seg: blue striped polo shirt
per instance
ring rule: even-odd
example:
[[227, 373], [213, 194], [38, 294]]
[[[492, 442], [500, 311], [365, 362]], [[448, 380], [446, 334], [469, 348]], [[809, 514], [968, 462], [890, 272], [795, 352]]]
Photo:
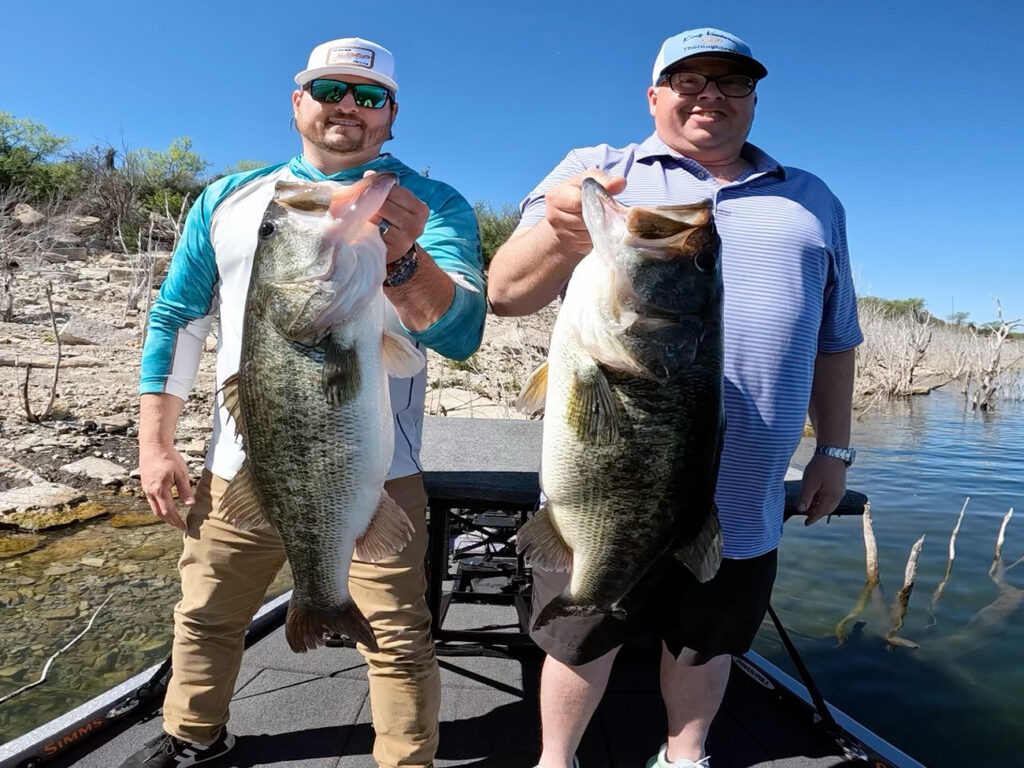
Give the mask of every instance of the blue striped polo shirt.
[[627, 178], [627, 188], [616, 198], [625, 205], [676, 205], [711, 199], [721, 241], [724, 288], [724, 394], [727, 425], [716, 496], [727, 558], [757, 557], [776, 548], [782, 533], [785, 471], [802, 435], [809, 402], [815, 360], [818, 352], [835, 353], [850, 350], [862, 342], [846, 239], [845, 214], [840, 202], [819, 178], [803, 170], [783, 166], [749, 142], [741, 152], [754, 169], [732, 183], [720, 185], [704, 167], [669, 148], [655, 133], [642, 143], [616, 148], [605, 145], [575, 149], [522, 201], [520, 229], [532, 227], [544, 217], [546, 190], [592, 167]]

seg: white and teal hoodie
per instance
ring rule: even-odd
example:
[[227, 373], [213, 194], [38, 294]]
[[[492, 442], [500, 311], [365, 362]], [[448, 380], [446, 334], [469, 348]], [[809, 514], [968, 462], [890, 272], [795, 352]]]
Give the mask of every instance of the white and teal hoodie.
[[[420, 345], [452, 359], [465, 359], [478, 348], [482, 335], [486, 306], [479, 235], [473, 207], [451, 186], [422, 176], [387, 153], [363, 166], [327, 177], [299, 156], [284, 164], [222, 178], [205, 189], [190, 210], [158, 299], [150, 311], [148, 333], [142, 357], [140, 393], [169, 393], [185, 400], [192, 389], [203, 347], [215, 314], [219, 314], [220, 325], [217, 348], [217, 390], [239, 367], [244, 308], [259, 225], [278, 181], [356, 181], [368, 170], [395, 173], [401, 183], [427, 205], [430, 211], [423, 235], [416, 241], [446, 273], [459, 275], [480, 291], [474, 293], [457, 284], [454, 302], [447, 312], [426, 330], [417, 333], [404, 328], [390, 303], [386, 325]], [[419, 463], [426, 378], [425, 369], [411, 379], [391, 379], [390, 393], [395, 422], [395, 451], [389, 477], [402, 477], [422, 471]], [[206, 467], [216, 475], [230, 481], [245, 458], [232, 424], [218, 397], [215, 411], [213, 437], [206, 458]]]

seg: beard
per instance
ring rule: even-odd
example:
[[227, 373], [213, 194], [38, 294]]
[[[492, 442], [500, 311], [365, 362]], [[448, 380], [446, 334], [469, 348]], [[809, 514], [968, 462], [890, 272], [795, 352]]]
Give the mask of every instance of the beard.
[[333, 130], [326, 120], [315, 122], [296, 122], [297, 129], [304, 138], [314, 145], [325, 151], [346, 154], [363, 152], [369, 148], [379, 147], [391, 136], [391, 121], [385, 124], [368, 128], [365, 123], [352, 117], [346, 118], [360, 123], [360, 127], [350, 127], [343, 131]]

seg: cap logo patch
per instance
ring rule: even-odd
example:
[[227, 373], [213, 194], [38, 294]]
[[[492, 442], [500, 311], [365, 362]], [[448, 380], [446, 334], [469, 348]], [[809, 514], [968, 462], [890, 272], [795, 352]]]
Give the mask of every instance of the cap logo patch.
[[374, 51], [370, 49], [358, 47], [337, 47], [329, 49], [326, 63], [328, 66], [335, 65], [350, 65], [369, 69], [373, 69], [374, 57]]
[[721, 45], [723, 41], [722, 38], [716, 36], [710, 35], [706, 35], [701, 38], [701, 42], [710, 45]]

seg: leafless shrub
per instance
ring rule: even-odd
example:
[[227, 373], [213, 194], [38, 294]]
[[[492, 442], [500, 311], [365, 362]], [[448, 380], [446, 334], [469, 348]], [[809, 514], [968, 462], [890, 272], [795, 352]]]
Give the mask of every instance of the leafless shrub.
[[977, 383], [971, 399], [973, 409], [984, 411], [993, 410], [1000, 391], [1001, 378], [1006, 370], [1020, 362], [1020, 357], [1008, 363], [1002, 358], [1007, 339], [1012, 331], [1021, 325], [1020, 320], [1004, 321], [1001, 304], [997, 299], [996, 303], [998, 319], [991, 329], [987, 338], [981, 364], [977, 372]]
[[865, 339], [857, 353], [855, 392], [859, 405], [866, 406], [883, 399], [900, 398], [919, 393], [920, 388], [915, 385], [915, 377], [919, 372], [932, 338], [932, 325], [930, 315], [926, 314], [921, 318], [910, 314], [894, 317], [876, 306], [862, 307], [860, 321]]

